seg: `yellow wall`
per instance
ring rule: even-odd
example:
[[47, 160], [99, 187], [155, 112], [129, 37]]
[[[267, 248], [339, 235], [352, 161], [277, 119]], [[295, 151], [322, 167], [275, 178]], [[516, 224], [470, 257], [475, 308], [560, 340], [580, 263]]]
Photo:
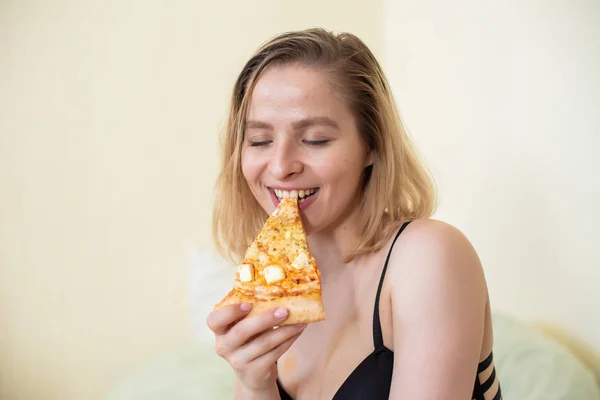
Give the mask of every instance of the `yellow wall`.
[[384, 2], [384, 52], [388, 73], [406, 123], [433, 169], [441, 190], [441, 205], [437, 217], [455, 224], [473, 241], [484, 263], [494, 308], [536, 323], [571, 347], [600, 377], [600, 259], [598, 250], [600, 235], [600, 160], [598, 153], [600, 146], [600, 2], [496, 1], [461, 0], [452, 2], [437, 0], [424, 1], [388, 0]]
[[211, 195], [217, 164], [217, 130], [222, 125], [231, 86], [244, 61], [261, 42], [280, 31], [315, 26], [352, 31], [364, 39], [377, 53], [382, 49], [380, 1], [191, 1], [175, 2], [153, 1], [15, 1], [0, 2], [0, 399], [70, 400], [99, 399], [138, 364], [159, 353], [191, 342], [187, 293], [187, 256], [191, 246], [209, 247]]

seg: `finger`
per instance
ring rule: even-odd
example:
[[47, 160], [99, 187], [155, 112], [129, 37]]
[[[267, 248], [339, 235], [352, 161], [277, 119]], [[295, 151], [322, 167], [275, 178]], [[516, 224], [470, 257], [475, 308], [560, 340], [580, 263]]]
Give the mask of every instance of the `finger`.
[[230, 337], [229, 345], [233, 348], [237, 348], [240, 347], [252, 337], [281, 324], [288, 317], [288, 313], [287, 309], [281, 307], [253, 315], [238, 322], [228, 333]]
[[209, 328], [217, 335], [223, 334], [228, 331], [232, 324], [238, 321], [247, 315], [252, 308], [252, 304], [248, 303], [238, 304], [228, 305], [213, 311], [209, 314], [206, 321]]
[[268, 353], [290, 339], [302, 333], [306, 325], [296, 325], [294, 326], [288, 326], [280, 327], [276, 329], [272, 329], [265, 332], [241, 347], [239, 349], [236, 355], [236, 358], [240, 358], [241, 362], [248, 363]]
[[302, 331], [301, 331], [296, 334], [282, 343], [278, 346], [267, 353], [256, 359], [252, 361], [253, 366], [258, 370], [269, 368], [272, 364], [276, 363], [279, 358], [287, 351], [298, 338], [301, 335]]

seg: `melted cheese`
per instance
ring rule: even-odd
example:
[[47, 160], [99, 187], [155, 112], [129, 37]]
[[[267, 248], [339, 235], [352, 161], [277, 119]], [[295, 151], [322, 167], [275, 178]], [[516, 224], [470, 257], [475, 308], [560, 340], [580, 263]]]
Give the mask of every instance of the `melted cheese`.
[[266, 264], [269, 262], [269, 258], [268, 255], [263, 252], [259, 252], [257, 256], [257, 259], [260, 264]]

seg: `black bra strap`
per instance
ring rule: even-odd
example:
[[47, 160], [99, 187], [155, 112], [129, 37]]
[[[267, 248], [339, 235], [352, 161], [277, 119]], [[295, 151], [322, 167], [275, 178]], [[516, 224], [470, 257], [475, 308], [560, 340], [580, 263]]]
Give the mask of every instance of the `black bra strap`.
[[478, 364], [478, 373], [480, 373], [486, 370], [491, 364], [493, 360], [493, 352], [490, 352], [490, 353], [486, 359], [482, 361]]
[[380, 320], [379, 307], [380, 297], [385, 275], [390, 257], [396, 241], [405, 228], [406, 228], [411, 221], [406, 221], [401, 227], [397, 233], [390, 247], [382, 272], [380, 279], [376, 296], [374, 308], [373, 325], [373, 337], [375, 349], [378, 349], [384, 347], [383, 338]]

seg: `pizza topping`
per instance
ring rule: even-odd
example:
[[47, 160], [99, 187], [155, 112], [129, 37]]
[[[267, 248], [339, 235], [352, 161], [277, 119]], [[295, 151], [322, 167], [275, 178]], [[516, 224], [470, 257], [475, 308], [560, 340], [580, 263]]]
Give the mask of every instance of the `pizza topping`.
[[269, 261], [269, 259], [268, 255], [261, 251], [258, 255], [257, 258], [258, 262], [264, 265], [265, 263], [266, 265]]
[[250, 282], [254, 280], [254, 269], [252, 265], [248, 264], [243, 264], [239, 266], [238, 271], [238, 275], [241, 282]]
[[285, 274], [284, 269], [277, 265], [269, 265], [263, 269], [262, 273], [265, 280], [267, 284], [272, 284], [281, 281], [285, 279]]
[[300, 269], [309, 268], [310, 266], [310, 262], [309, 258], [305, 252], [301, 252], [294, 260], [291, 264], [293, 268], [300, 270]]
[[[319, 273], [315, 262], [309, 250], [298, 207], [298, 198], [287, 198], [282, 201], [257, 235], [254, 241], [248, 248], [239, 269], [238, 275], [234, 285], [239, 292], [263, 300], [267, 300], [283, 296], [290, 296], [301, 295], [305, 293], [320, 292], [320, 284]], [[306, 189], [303, 197], [307, 197]]]

